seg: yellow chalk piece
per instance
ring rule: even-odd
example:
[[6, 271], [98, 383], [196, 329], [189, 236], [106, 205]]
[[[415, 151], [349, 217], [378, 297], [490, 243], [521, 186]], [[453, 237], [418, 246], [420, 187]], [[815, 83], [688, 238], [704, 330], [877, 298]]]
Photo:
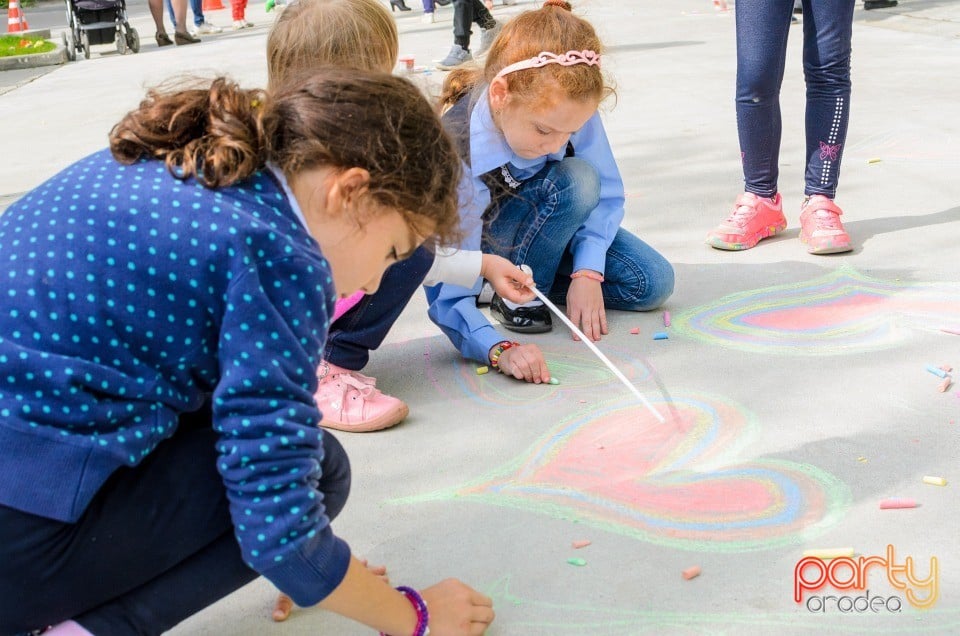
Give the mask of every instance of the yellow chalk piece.
[[489, 370], [490, 369], [486, 366], [481, 366], [476, 369], [476, 374], [479, 375], [487, 374]]
[[850, 547], [848, 548], [822, 549], [813, 549], [803, 551], [803, 557], [815, 557], [823, 560], [827, 560], [842, 557], [854, 557], [854, 548]]
[[942, 486], [947, 486], [947, 481], [945, 478], [936, 476], [924, 476], [922, 479], [923, 483], [931, 485]]
[[875, 164], [880, 162], [883, 160], [880, 158], [871, 158], [869, 159], [868, 160], [868, 164]]
[[857, 461], [861, 463], [865, 463], [869, 460], [865, 457], [861, 456], [857, 458]]

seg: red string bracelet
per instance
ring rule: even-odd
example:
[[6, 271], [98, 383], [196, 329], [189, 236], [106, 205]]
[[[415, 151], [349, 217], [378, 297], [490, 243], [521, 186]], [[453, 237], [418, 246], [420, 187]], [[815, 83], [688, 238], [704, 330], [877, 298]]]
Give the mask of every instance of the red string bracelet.
[[574, 272], [570, 275], [571, 279], [581, 278], [586, 278], [597, 281], [602, 283], [605, 279], [604, 276], [592, 270], [581, 270]]

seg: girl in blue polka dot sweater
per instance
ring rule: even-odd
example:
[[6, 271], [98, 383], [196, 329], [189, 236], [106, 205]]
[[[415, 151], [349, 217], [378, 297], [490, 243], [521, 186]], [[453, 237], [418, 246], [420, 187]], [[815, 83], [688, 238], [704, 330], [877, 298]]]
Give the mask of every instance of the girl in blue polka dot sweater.
[[392, 588], [357, 561], [329, 525], [345, 503], [350, 481], [349, 463], [339, 442], [317, 426], [316, 373], [335, 300], [359, 290], [376, 291], [386, 266], [411, 254], [428, 238], [447, 244], [456, 239], [459, 162], [430, 107], [412, 85], [390, 75], [329, 69], [286, 82], [268, 98], [218, 78], [210, 87], [172, 92], [154, 91], [111, 132], [111, 147], [79, 161], [14, 203], [0, 218], [0, 609], [0, 634], [45, 629], [51, 634], [159, 634], [262, 574], [301, 605], [320, 605], [390, 634], [477, 634], [493, 619], [491, 601], [453, 578], [421, 591]]

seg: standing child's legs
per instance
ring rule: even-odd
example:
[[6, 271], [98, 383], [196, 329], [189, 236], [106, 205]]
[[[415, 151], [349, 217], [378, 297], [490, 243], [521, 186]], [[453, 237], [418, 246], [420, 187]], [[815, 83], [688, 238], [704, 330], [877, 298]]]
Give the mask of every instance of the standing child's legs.
[[732, 213], [718, 226], [708, 234], [707, 244], [720, 249], [739, 250], [752, 248], [761, 240], [782, 231], [787, 225], [778, 191], [778, 166], [782, 127], [779, 96], [785, 65], [787, 41], [792, 17], [793, 0], [740, 0], [735, 13], [737, 62], [736, 85], [736, 103], [737, 125], [744, 178], [744, 192], [736, 200]]
[[359, 373], [367, 364], [370, 351], [380, 346], [391, 328], [423, 281], [433, 262], [434, 254], [420, 246], [409, 259], [395, 263], [388, 268], [376, 293], [366, 296], [331, 325], [324, 354], [324, 361], [319, 368], [320, 383], [316, 396], [317, 403], [323, 414], [322, 427], [354, 432], [368, 432], [393, 426], [403, 420], [410, 410], [401, 399], [384, 394], [376, 388], [374, 379]]
[[230, 0], [233, 23], [233, 29], [236, 30], [249, 27], [254, 27], [253, 23], [248, 22], [245, 17], [245, 11], [247, 4], [247, 0]]
[[840, 219], [842, 211], [834, 202], [847, 130], [850, 106], [850, 62], [854, 0], [804, 0], [804, 72], [807, 90], [806, 111], [806, 155], [805, 193], [807, 197], [801, 207], [801, 240], [812, 254], [826, 254], [850, 251], [853, 245]]
[[480, 0], [453, 0], [453, 5], [454, 44], [447, 56], [437, 66], [442, 69], [450, 69], [473, 59], [470, 49], [471, 31], [471, 25], [475, 22], [482, 28], [480, 52], [486, 49], [496, 35], [498, 24]]
[[[24, 632], [71, 619], [95, 635], [122, 633], [159, 634], [259, 576], [243, 562], [234, 532], [223, 482], [216, 468], [218, 437], [210, 427], [209, 410], [181, 418], [181, 428], [136, 467], [120, 469], [106, 481], [77, 523], [63, 523], [0, 506], [0, 634]], [[344, 450], [330, 434], [324, 434], [323, 474], [319, 487], [323, 493], [327, 516], [332, 519], [342, 509], [349, 491], [350, 471]]]

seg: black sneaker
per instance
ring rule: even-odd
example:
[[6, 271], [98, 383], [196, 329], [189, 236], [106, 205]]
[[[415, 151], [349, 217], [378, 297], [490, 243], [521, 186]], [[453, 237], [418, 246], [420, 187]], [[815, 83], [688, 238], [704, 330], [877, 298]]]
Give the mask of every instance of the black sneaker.
[[507, 329], [513, 331], [523, 333], [544, 333], [552, 330], [552, 319], [549, 309], [543, 304], [532, 306], [522, 306], [515, 309], [510, 309], [499, 296], [495, 294], [492, 299], [490, 305], [491, 315]]

